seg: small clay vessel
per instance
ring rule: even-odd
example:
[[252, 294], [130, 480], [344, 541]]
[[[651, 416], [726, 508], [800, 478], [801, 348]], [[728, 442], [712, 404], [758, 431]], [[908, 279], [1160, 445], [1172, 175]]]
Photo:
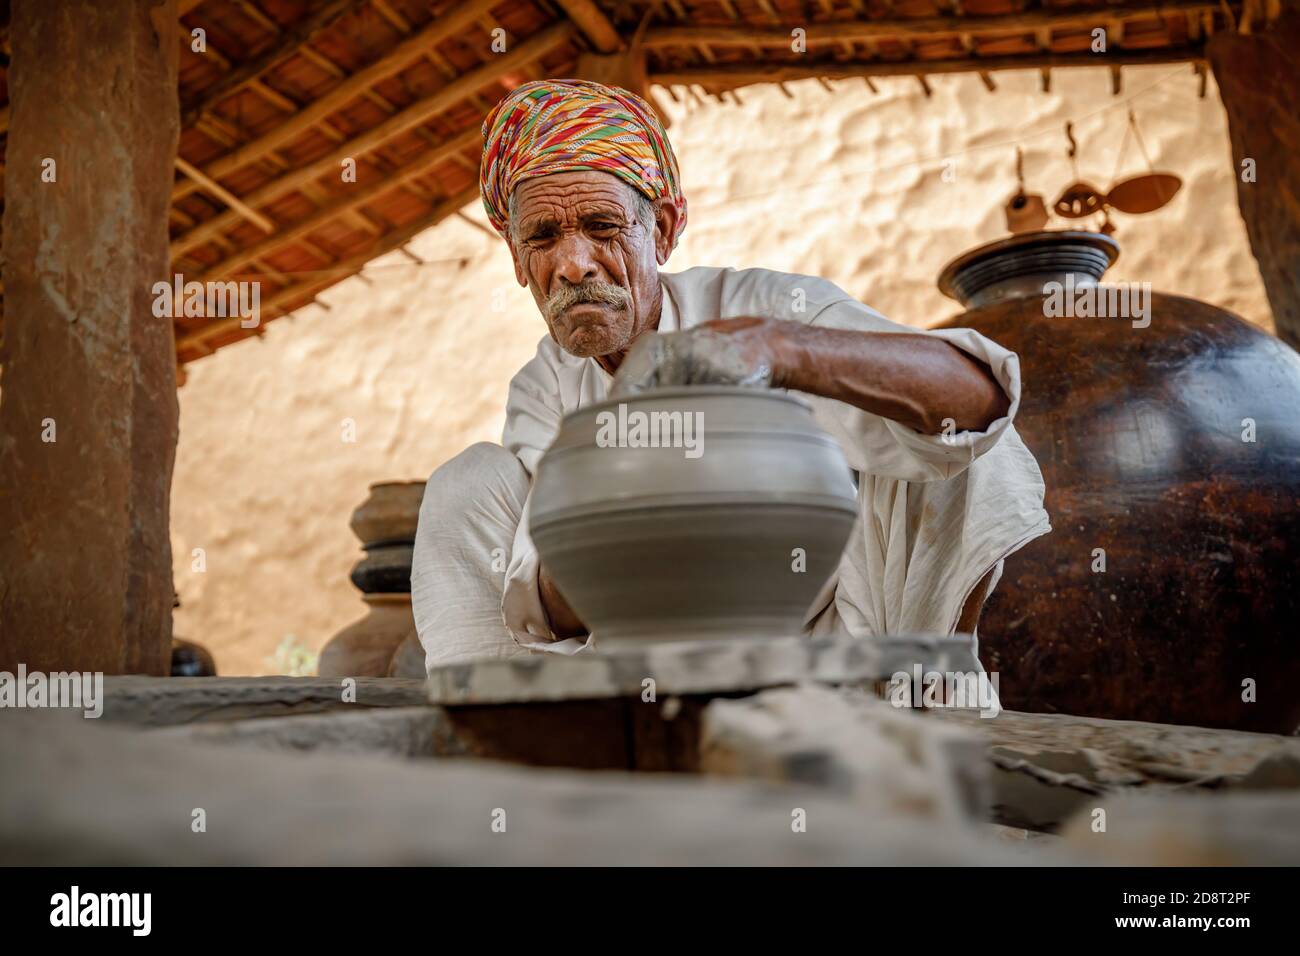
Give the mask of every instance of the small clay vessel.
[[367, 545], [364, 556], [353, 568], [350, 575], [351, 582], [364, 593], [409, 593], [413, 551], [413, 545], [409, 544]]
[[[210, 652], [202, 645], [178, 637], [173, 639], [170, 672], [171, 676], [194, 677], [211, 677], [217, 675], [216, 665]], [[175, 603], [179, 605], [178, 599]]]
[[548, 574], [600, 643], [741, 638], [798, 634], [810, 605], [838, 563], [856, 517], [855, 496], [843, 450], [815, 422], [808, 404], [785, 393], [759, 388], [698, 386], [652, 390], [588, 406], [566, 416], [556, 439], [539, 464], [532, 501], [530, 531]]
[[387, 677], [394, 654], [408, 637], [415, 637], [416, 631], [409, 594], [367, 594], [362, 596], [367, 605], [367, 614], [335, 635], [323, 648], [318, 663], [318, 677]]
[[424, 481], [392, 481], [371, 484], [368, 498], [354, 510], [350, 522], [351, 528], [364, 547], [388, 544], [412, 543], [414, 539], [425, 486]]

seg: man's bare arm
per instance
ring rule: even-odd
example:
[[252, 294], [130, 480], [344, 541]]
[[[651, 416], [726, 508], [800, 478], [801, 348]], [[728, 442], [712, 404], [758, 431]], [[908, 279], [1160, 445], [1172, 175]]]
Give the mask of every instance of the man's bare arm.
[[957, 431], [983, 431], [1008, 412], [1009, 400], [987, 366], [942, 339], [921, 334], [860, 332], [812, 327], [794, 323], [780, 323], [777, 361], [774, 367], [774, 385], [834, 399], [903, 424], [923, 434], [937, 434], [943, 430], [945, 419], [952, 419]]
[[[714, 320], [696, 328], [726, 335], [729, 359], [727, 375], [746, 367], [770, 369], [771, 386], [796, 390], [842, 402], [898, 422], [924, 434], [940, 434], [949, 418], [957, 431], [983, 431], [1009, 411], [1008, 396], [985, 365], [941, 339], [923, 334], [866, 332], [815, 327], [789, 321], [744, 317]], [[584, 635], [589, 632], [542, 568], [539, 573], [539, 593], [553, 631], [560, 638]], [[700, 357], [708, 365], [707, 347]]]
[[738, 348], [755, 362], [769, 363], [773, 385], [833, 399], [898, 422], [926, 435], [942, 433], [945, 419], [951, 419], [957, 431], [982, 431], [1007, 413], [1010, 401], [988, 367], [942, 339], [922, 334], [866, 332], [816, 327], [790, 321], [746, 317], [711, 321], [700, 327], [727, 334]]

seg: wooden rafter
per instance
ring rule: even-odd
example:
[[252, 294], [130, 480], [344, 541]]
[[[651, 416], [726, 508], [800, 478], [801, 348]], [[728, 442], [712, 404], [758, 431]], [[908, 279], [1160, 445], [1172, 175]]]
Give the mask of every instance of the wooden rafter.
[[1201, 48], [1181, 48], [1169, 47], [1141, 51], [1113, 52], [1105, 54], [1035, 54], [936, 60], [924, 61], [923, 66], [914, 60], [894, 62], [871, 61], [858, 63], [836, 62], [803, 64], [735, 64], [689, 67], [651, 71], [649, 81], [662, 85], [679, 84], [683, 85], [698, 84], [714, 88], [741, 86], [755, 83], [784, 82], [811, 78], [844, 79], [866, 77], [909, 76], [1048, 68], [1052, 69], [1132, 66], [1195, 61], [1205, 56]]
[[282, 35], [272, 47], [249, 61], [240, 64], [202, 92], [201, 98], [183, 109], [181, 118], [182, 128], [192, 126], [202, 114], [212, 109], [223, 100], [235, 94], [278, 64], [297, 54], [318, 35], [344, 16], [365, 5], [368, 0], [334, 0], [306, 19], [294, 25]]
[[471, 129], [452, 140], [418, 157], [409, 165], [338, 196], [301, 221], [286, 226], [276, 233], [251, 246], [239, 249], [208, 269], [198, 281], [206, 281], [233, 275], [250, 262], [299, 241], [303, 237], [326, 225], [342, 214], [356, 210], [382, 195], [407, 186], [416, 179], [429, 173], [442, 163], [452, 159], [461, 151], [479, 143], [478, 129]]
[[[330, 265], [328, 279], [312, 278], [277, 291], [261, 302], [262, 312], [284, 312], [286, 304], [314, 295], [360, 270], [369, 261], [399, 248], [477, 198], [478, 190], [476, 185], [465, 189], [444, 201], [426, 215], [385, 235], [376, 245], [346, 257]], [[180, 336], [177, 341], [178, 351], [192, 348], [219, 335], [241, 328], [241, 318], [237, 316], [212, 321], [200, 328]]]
[[[981, 16], [869, 19], [803, 24], [808, 45], [887, 39], [892, 40], [981, 33], [1001, 34], [1097, 25], [1100, 15], [1094, 7], [1023, 11], [1019, 13]], [[746, 23], [711, 26], [662, 26], [649, 29], [643, 42], [647, 50], [703, 44], [715, 46], [788, 46], [791, 38], [790, 26], [757, 26]], [[1170, 0], [1166, 3], [1126, 5], [1107, 8], [1105, 16], [1109, 21], [1139, 19], [1218, 10], [1221, 4], [1204, 0]], [[912, 60], [914, 66], [928, 66], [929, 60]]]
[[[566, 22], [551, 27], [428, 96], [417, 101], [324, 156], [277, 179], [243, 197], [245, 202], [256, 208], [329, 172], [337, 172], [343, 159], [356, 159], [393, 138], [423, 123], [464, 99], [471, 93], [530, 62], [554, 50], [571, 39], [574, 27]], [[227, 211], [207, 221], [174, 241], [172, 245], [173, 257], [189, 251], [232, 225], [239, 216]]]
[[613, 25], [596, 3], [592, 0], [556, 0], [557, 4], [599, 53], [610, 54], [620, 51], [624, 45], [623, 40]]
[[[217, 180], [255, 162], [271, 152], [288, 144], [376, 84], [400, 72], [427, 51], [455, 35], [492, 7], [498, 5], [501, 0], [472, 0], [464, 6], [431, 22], [426, 28], [405, 38], [392, 50], [375, 62], [353, 74], [299, 112], [287, 118], [258, 139], [203, 165], [202, 172]], [[199, 188], [193, 180], [182, 180], [173, 188], [173, 202]]]
[[253, 222], [266, 232], [275, 232], [276, 226], [270, 219], [247, 206], [241, 199], [188, 163], [178, 155], [175, 159], [175, 167], [184, 174], [194, 179], [215, 196], [224, 202], [245, 219]]

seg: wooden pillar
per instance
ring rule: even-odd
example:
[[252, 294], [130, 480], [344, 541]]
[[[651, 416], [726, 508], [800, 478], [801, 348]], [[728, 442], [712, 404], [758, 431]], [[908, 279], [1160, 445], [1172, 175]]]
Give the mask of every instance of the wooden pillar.
[[0, 670], [80, 670], [167, 674], [173, 597], [168, 523], [169, 494], [178, 428], [172, 323], [152, 315], [152, 284], [168, 276], [167, 219], [178, 133], [177, 73], [179, 44], [176, 0], [13, 0], [10, 30], [12, 57], [8, 75], [11, 115], [6, 155], [3, 230], [4, 327], [0, 363]]
[[1217, 33], [1206, 46], [1228, 118], [1239, 205], [1274, 317], [1278, 336], [1300, 349], [1300, 115], [1300, 9], [1287, 4], [1287, 13], [1268, 24], [1256, 23], [1251, 33]]

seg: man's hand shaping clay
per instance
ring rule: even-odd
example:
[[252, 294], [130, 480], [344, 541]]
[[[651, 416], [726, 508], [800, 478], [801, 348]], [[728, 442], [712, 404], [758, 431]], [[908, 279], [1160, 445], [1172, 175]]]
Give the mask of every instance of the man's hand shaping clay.
[[641, 336], [629, 352], [616, 374], [611, 394], [630, 394], [658, 387], [707, 384], [787, 388], [840, 401], [906, 425], [923, 434], [939, 434], [948, 420], [957, 431], [981, 431], [1008, 412], [1009, 401], [987, 367], [946, 342], [923, 334], [860, 332], [818, 327], [776, 319], [741, 317], [708, 321], [686, 331]]
[[611, 389], [611, 396], [634, 394], [656, 388], [705, 384], [767, 387], [772, 385], [774, 359], [771, 353], [771, 337], [765, 320], [746, 318], [726, 321], [722, 328], [714, 328], [715, 323], [706, 323], [690, 330], [642, 336], [633, 346], [619, 368]]

